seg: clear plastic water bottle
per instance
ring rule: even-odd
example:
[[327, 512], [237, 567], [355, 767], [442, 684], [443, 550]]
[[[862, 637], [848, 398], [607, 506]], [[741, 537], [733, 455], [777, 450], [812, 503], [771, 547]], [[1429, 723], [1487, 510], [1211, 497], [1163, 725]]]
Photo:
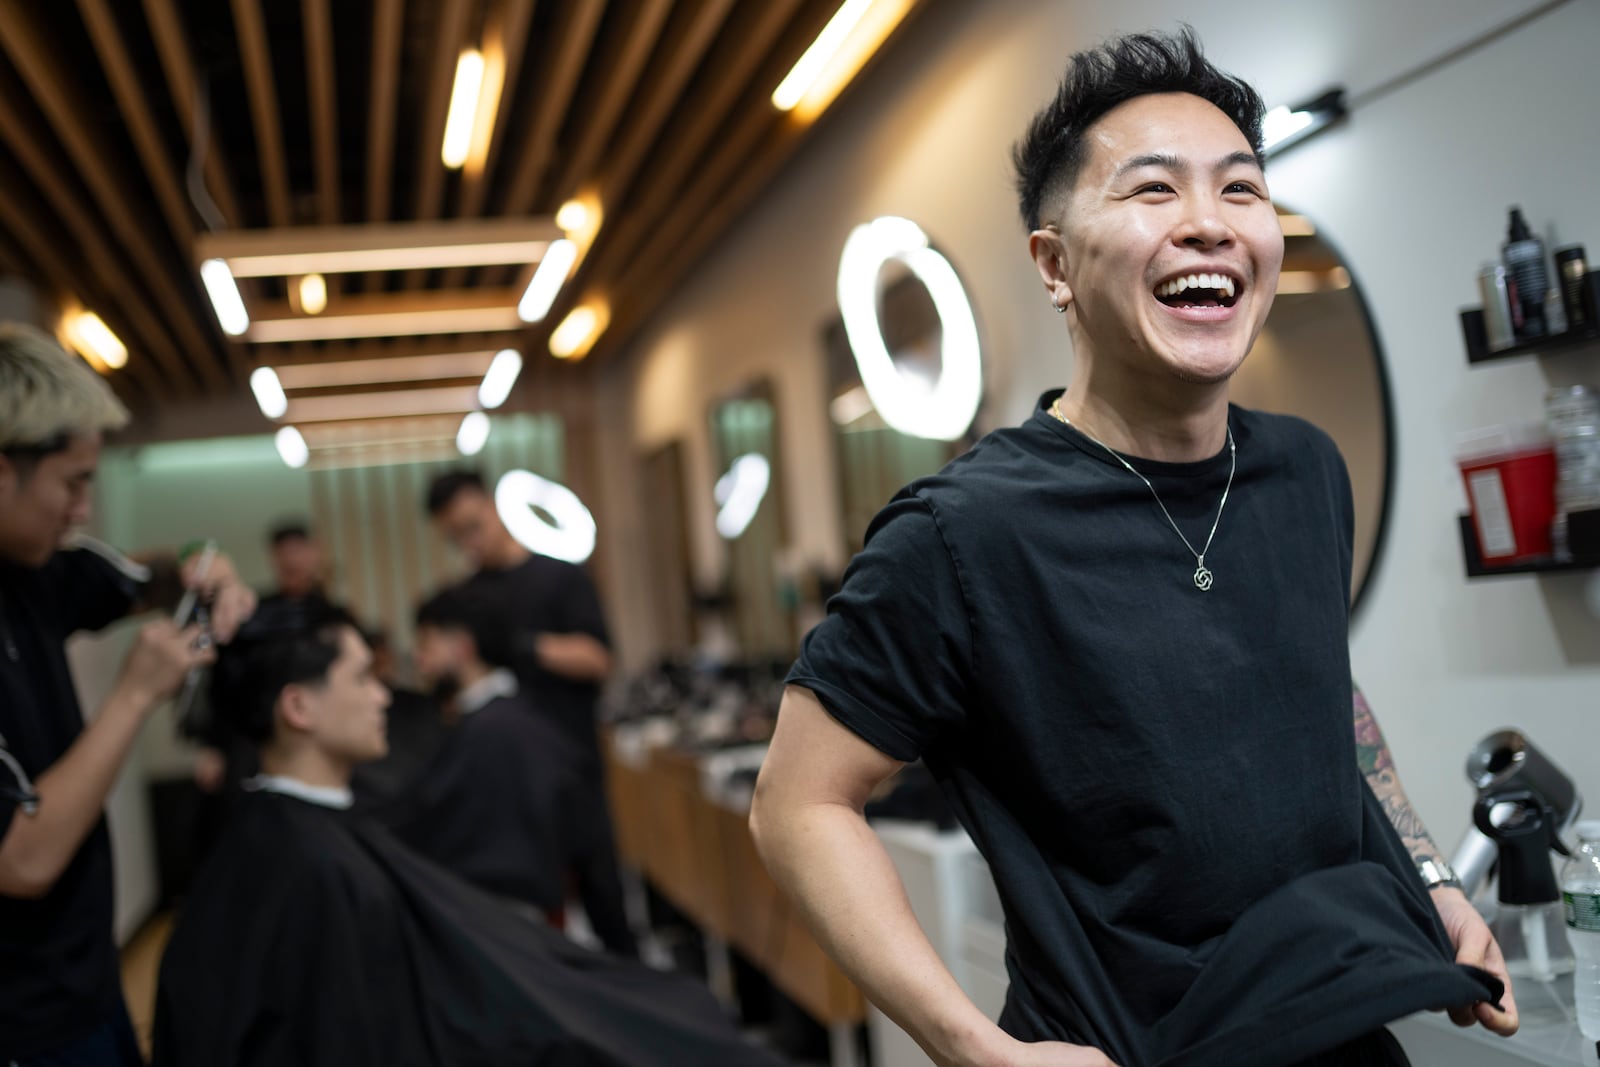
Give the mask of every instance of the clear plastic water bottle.
[[1574, 980], [1578, 1021], [1583, 1034], [1591, 1040], [1600, 1041], [1600, 820], [1584, 820], [1575, 826], [1581, 844], [1562, 868], [1560, 880], [1569, 941], [1577, 962]]

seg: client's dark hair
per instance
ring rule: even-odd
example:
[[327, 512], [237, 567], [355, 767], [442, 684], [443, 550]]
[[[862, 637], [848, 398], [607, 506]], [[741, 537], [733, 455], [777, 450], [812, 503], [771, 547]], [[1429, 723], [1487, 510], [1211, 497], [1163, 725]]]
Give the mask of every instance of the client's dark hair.
[[487, 492], [483, 478], [478, 472], [466, 469], [447, 472], [439, 476], [431, 483], [426, 498], [426, 505], [429, 516], [436, 516], [443, 512], [462, 491], [473, 490], [482, 493]]
[[429, 598], [420, 605], [416, 613], [415, 624], [418, 628], [431, 627], [441, 630], [466, 632], [472, 637], [479, 656], [484, 662], [494, 666], [509, 666], [512, 660], [512, 627], [497, 599], [481, 590], [458, 586], [443, 591]]
[[1021, 216], [1029, 231], [1040, 229], [1045, 211], [1074, 186], [1087, 157], [1086, 133], [1091, 126], [1115, 107], [1139, 96], [1166, 93], [1188, 93], [1212, 103], [1235, 123], [1261, 163], [1264, 105], [1257, 91], [1245, 82], [1222, 71], [1206, 59], [1192, 27], [1184, 26], [1178, 34], [1149, 33], [1125, 35], [1073, 56], [1053, 100], [1038, 112], [1012, 151]]
[[228, 645], [220, 649], [212, 680], [213, 711], [236, 733], [258, 744], [270, 740], [274, 727], [274, 711], [281, 692], [289, 685], [323, 683], [340, 653], [340, 635], [345, 627], [356, 625], [347, 612], [316, 599], [302, 602], [270, 601], [264, 604]]
[[295, 540], [310, 540], [310, 530], [306, 523], [298, 520], [291, 520], [276, 525], [269, 533], [269, 543], [271, 547], [276, 548], [288, 541]]

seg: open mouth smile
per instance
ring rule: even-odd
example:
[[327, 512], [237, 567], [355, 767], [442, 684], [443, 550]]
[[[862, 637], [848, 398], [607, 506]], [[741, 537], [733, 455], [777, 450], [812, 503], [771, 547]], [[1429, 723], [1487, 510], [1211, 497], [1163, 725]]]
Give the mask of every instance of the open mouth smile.
[[1197, 309], [1232, 309], [1243, 290], [1243, 283], [1231, 274], [1199, 272], [1176, 276], [1156, 286], [1154, 292], [1156, 299], [1166, 307], [1180, 310]]

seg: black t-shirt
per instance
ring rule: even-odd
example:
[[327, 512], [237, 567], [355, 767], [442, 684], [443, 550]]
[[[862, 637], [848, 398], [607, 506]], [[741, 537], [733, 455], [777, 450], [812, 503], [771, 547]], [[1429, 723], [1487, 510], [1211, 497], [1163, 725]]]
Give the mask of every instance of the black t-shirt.
[[[0, 896], [0, 1063], [63, 1045], [105, 1021], [121, 993], [112, 925], [113, 877], [109, 832], [102, 817], [48, 894], [36, 901]], [[94, 552], [79, 549], [59, 552], [40, 570], [0, 562], [0, 737], [27, 774], [35, 780], [62, 757], [84, 728], [63, 645], [73, 632], [98, 629], [127, 614], [138, 585]], [[0, 795], [0, 838], [18, 815], [16, 801]]]
[[517, 675], [521, 694], [539, 713], [551, 717], [577, 745], [578, 754], [598, 764], [599, 751], [595, 717], [600, 685], [566, 678], [542, 668], [533, 652], [534, 635], [584, 633], [609, 646], [609, 637], [597, 592], [586, 572], [579, 566], [533, 553], [524, 562], [506, 569], [482, 569], [463, 583], [470, 589], [487, 593], [497, 602], [513, 631], [514, 659], [510, 665]]
[[[1298, 419], [1230, 409], [1238, 469], [1206, 563], [1215, 580], [1208, 592], [1194, 585], [1195, 562], [1145, 486], [1101, 447], [1047, 414], [1048, 394], [1027, 424], [993, 433], [939, 474], [912, 484], [878, 514], [825, 619], [807, 638], [789, 681], [812, 690], [835, 718], [892, 758], [925, 759], [992, 868], [1006, 912], [1012, 992], [1005, 1023], [1021, 1037], [1092, 1043], [1128, 1067], [1186, 1053], [1193, 1041], [1182, 1034], [1191, 990], [1225, 991], [1210, 1037], [1277, 1009], [1272, 990], [1240, 987], [1248, 976], [1207, 971], [1213, 960], [1237, 969], [1242, 949], [1225, 938], [1250, 908], [1313, 872], [1351, 868], [1380, 887], [1342, 885], [1337, 892], [1421, 903], [1374, 939], [1411, 945], [1426, 971], [1443, 963], [1436, 918], [1356, 768], [1347, 634], [1353, 513], [1346, 470], [1330, 438]], [[1181, 464], [1136, 460], [1190, 543], [1204, 545], [1230, 472], [1228, 448], [1209, 459]], [[1224, 1041], [1217, 1058], [1182, 1062], [1248, 1062]], [[1360, 1004], [1350, 1019], [1367, 1027], [1383, 1022]]]

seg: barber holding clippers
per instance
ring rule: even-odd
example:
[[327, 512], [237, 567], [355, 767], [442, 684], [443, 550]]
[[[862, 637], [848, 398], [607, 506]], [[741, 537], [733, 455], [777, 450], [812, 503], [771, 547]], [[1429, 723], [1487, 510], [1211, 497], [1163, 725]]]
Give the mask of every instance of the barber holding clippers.
[[[124, 426], [129, 414], [100, 377], [37, 330], [7, 323], [0, 326], [0, 1067], [130, 1067], [142, 1063], [123, 1001], [112, 924], [113, 871], [104, 803], [145, 719], [197, 667], [211, 661], [211, 640], [226, 640], [254, 607], [254, 598], [224, 556], [207, 559], [151, 559], [139, 564], [90, 542], [66, 547], [71, 530], [86, 521], [103, 432]], [[86, 727], [63, 652], [65, 639], [174, 599], [185, 584], [210, 606], [210, 633], [163, 618], [143, 626], [110, 695]]]

